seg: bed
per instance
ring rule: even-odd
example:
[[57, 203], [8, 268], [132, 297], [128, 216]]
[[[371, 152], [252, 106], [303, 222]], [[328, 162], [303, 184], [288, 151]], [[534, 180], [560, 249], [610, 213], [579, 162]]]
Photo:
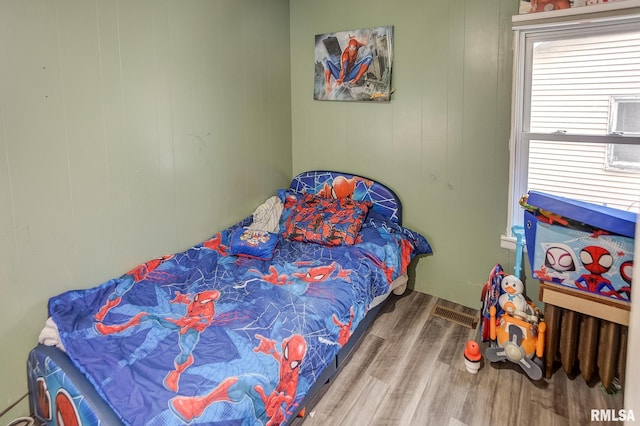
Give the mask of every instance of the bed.
[[273, 425], [290, 423], [324, 384], [332, 378], [391, 293], [401, 294], [406, 286], [408, 265], [415, 256], [432, 253], [426, 237], [401, 225], [402, 205], [394, 192], [381, 183], [352, 174], [329, 171], [309, 171], [294, 177], [289, 188], [279, 190], [246, 218], [185, 251], [151, 260], [118, 277], [92, 288], [69, 291], [49, 299], [49, 319], [27, 361], [30, 407], [35, 418], [47, 424], [158, 425], [208, 424]]

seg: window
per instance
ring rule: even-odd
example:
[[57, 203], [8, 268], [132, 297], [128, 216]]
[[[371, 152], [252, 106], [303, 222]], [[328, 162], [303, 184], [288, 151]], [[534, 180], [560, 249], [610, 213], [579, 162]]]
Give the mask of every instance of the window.
[[531, 189], [630, 211], [640, 212], [640, 17], [630, 16], [586, 21], [523, 26], [515, 29], [514, 58], [513, 115], [511, 139], [511, 172], [509, 226], [522, 225], [523, 215], [518, 203], [521, 196]]
[[[609, 133], [614, 134], [640, 136], [640, 96], [612, 96], [610, 104], [609, 123]], [[608, 145], [606, 169], [613, 171], [626, 171], [634, 173], [640, 172], [640, 150], [637, 146], [622, 144]]]
[[640, 95], [638, 96], [612, 96], [610, 104], [610, 115], [609, 132], [619, 134], [640, 135]]

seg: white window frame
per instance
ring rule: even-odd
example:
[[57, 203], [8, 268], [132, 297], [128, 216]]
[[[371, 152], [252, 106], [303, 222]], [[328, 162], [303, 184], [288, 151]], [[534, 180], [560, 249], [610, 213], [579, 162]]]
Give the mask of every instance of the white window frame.
[[560, 140], [570, 142], [617, 143], [627, 143], [640, 144], [640, 137], [620, 134], [600, 135], [567, 134], [560, 129], [553, 133], [533, 133], [529, 131], [529, 115], [531, 83], [531, 69], [527, 61], [531, 56], [534, 41], [555, 40], [561, 37], [577, 37], [598, 32], [610, 32], [613, 27], [618, 31], [635, 30], [640, 26], [640, 14], [620, 15], [578, 20], [574, 17], [568, 21], [548, 23], [520, 24], [514, 27], [514, 53], [512, 95], [512, 125], [509, 144], [510, 153], [509, 196], [507, 228], [501, 239], [501, 247], [516, 250], [516, 239], [512, 232], [512, 227], [523, 223], [523, 212], [518, 203], [521, 196], [527, 193], [529, 140]]
[[[638, 104], [640, 108], [640, 96], [620, 96], [616, 95], [610, 97], [609, 121], [608, 128], [610, 134], [622, 134], [636, 136], [640, 136], [640, 132], [633, 132], [623, 131], [617, 128], [616, 124], [618, 120], [618, 115], [621, 105], [632, 103]], [[616, 145], [609, 145], [607, 148], [607, 152], [605, 168], [608, 170], [620, 172], [629, 172], [638, 173], [640, 170], [640, 163], [633, 161], [617, 160], [615, 150]]]
[[640, 96], [633, 96], [615, 95], [610, 97], [610, 103], [609, 126], [609, 132], [613, 134], [621, 134], [640, 135], [640, 131], [632, 132], [624, 132], [616, 128], [616, 124], [620, 107], [622, 105], [627, 103], [631, 103], [640, 104]]

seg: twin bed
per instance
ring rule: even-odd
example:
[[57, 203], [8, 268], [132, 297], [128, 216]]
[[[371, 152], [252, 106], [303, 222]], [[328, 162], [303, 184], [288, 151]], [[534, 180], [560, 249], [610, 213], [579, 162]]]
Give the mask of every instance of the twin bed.
[[314, 170], [296, 176], [288, 189], [283, 189], [256, 209], [254, 214], [185, 251], [149, 261], [125, 274], [90, 289], [70, 291], [49, 299], [49, 328], [42, 331], [40, 344], [30, 352], [27, 367], [31, 410], [37, 419], [48, 424], [71, 425], [197, 425], [274, 425], [290, 423], [325, 383], [331, 379], [392, 291], [401, 294], [407, 284], [407, 267], [415, 255], [432, 253], [428, 242], [422, 235], [401, 226], [401, 204], [393, 191], [378, 182], [350, 174]]

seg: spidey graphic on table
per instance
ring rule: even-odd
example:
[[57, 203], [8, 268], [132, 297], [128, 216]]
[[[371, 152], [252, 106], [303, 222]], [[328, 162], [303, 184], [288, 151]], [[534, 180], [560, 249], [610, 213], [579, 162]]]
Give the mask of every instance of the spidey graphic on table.
[[618, 298], [622, 297], [607, 278], [602, 276], [609, 271], [613, 264], [613, 257], [607, 249], [599, 246], [585, 246], [580, 253], [580, 259], [584, 267], [590, 273], [581, 275], [575, 282], [576, 287], [580, 289], [590, 291], [590, 292]]

